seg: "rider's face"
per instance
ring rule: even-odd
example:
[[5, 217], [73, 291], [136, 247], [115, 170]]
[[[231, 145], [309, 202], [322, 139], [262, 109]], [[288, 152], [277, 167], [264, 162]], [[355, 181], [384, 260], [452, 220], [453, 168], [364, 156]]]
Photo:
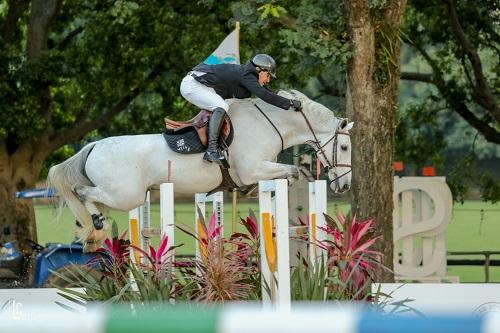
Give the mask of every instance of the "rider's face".
[[261, 86], [267, 85], [270, 81], [271, 77], [269, 72], [262, 70], [259, 73], [259, 77], [258, 79]]

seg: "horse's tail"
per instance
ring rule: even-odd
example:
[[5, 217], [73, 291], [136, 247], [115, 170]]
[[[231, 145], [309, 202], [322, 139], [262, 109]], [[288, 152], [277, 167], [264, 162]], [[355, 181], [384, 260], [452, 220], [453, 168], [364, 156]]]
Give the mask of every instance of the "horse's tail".
[[48, 187], [55, 187], [60, 198], [58, 208], [57, 216], [56, 220], [60, 218], [65, 203], [68, 206], [80, 223], [87, 226], [92, 223], [90, 214], [83, 204], [75, 194], [74, 189], [76, 185], [93, 185], [85, 174], [84, 170], [86, 161], [89, 154], [95, 145], [95, 143], [90, 143], [83, 148], [75, 155], [63, 162], [50, 168], [47, 179]]

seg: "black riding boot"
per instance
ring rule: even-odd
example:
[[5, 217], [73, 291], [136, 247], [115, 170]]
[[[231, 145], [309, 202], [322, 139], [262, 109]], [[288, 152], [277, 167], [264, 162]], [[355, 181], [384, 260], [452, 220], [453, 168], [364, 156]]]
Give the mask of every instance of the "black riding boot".
[[225, 114], [225, 110], [221, 108], [217, 108], [212, 111], [212, 115], [209, 122], [208, 135], [208, 146], [203, 158], [205, 160], [211, 162], [215, 162], [219, 164], [222, 164], [221, 160], [224, 158], [219, 152], [218, 147], [218, 140], [220, 131], [222, 127]]

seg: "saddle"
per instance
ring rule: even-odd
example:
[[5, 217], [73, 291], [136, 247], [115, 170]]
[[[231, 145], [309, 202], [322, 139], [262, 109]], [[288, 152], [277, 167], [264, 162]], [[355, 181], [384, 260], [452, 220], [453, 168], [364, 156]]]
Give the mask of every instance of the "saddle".
[[[206, 150], [208, 141], [208, 125], [212, 113], [207, 110], [201, 110], [195, 117], [187, 121], [177, 121], [165, 118], [165, 129], [164, 136], [170, 148], [177, 153], [188, 154], [202, 153]], [[233, 136], [233, 128], [229, 116], [226, 114], [219, 137], [219, 146], [222, 151], [226, 151], [232, 142]]]

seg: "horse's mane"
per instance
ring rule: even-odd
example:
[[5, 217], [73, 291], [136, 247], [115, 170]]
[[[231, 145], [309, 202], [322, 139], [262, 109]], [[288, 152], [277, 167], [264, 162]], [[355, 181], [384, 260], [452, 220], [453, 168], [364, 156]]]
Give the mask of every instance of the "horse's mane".
[[307, 107], [303, 109], [307, 110], [307, 113], [311, 118], [320, 120], [320, 122], [326, 123], [330, 121], [332, 116], [334, 112], [323, 105], [309, 98], [308, 96], [301, 92], [296, 90], [292, 90], [288, 91], [284, 90], [279, 90], [278, 95], [288, 98], [293, 99], [299, 99], [303, 105], [307, 105]]
[[[319, 103], [312, 100], [300, 91], [294, 90], [280, 90], [277, 94], [283, 97], [291, 99], [299, 99], [303, 104], [308, 106], [304, 109], [306, 110], [309, 117], [313, 119], [319, 120], [320, 123], [328, 124], [329, 123], [334, 112], [323, 105]], [[243, 105], [248, 105], [249, 103], [256, 104], [260, 104], [259, 101], [262, 101], [258, 98], [247, 98], [245, 99], [232, 99], [230, 103], [231, 109], [236, 108]]]

